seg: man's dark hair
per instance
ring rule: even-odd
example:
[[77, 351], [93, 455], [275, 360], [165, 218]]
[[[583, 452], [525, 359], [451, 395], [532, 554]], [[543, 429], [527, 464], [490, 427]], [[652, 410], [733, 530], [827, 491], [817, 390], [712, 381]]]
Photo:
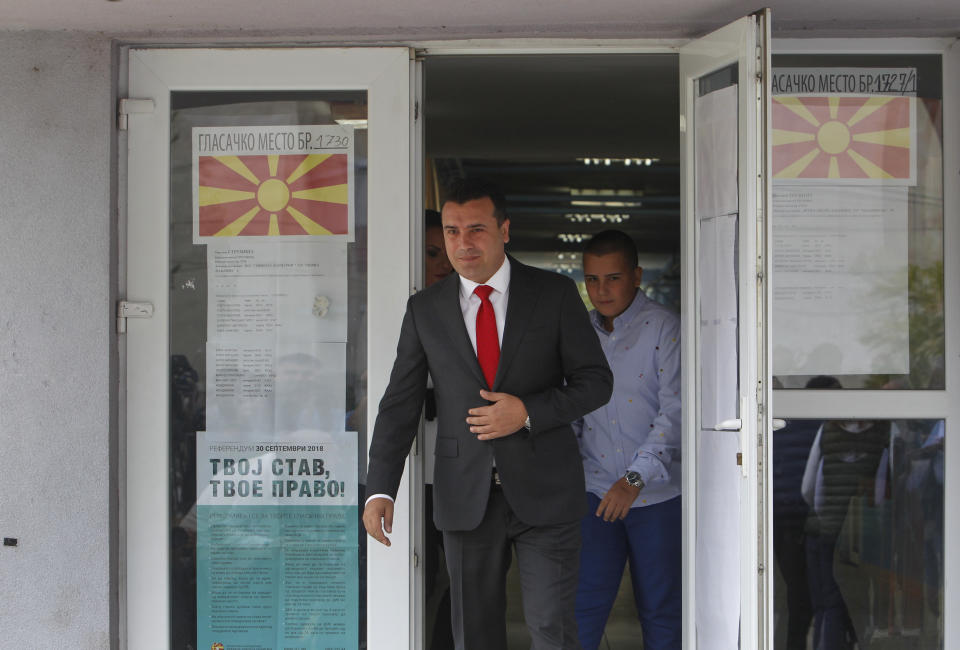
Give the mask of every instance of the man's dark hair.
[[438, 228], [442, 228], [441, 213], [435, 210], [429, 209], [425, 209], [425, 216], [424, 225], [425, 229], [434, 227]]
[[636, 244], [630, 236], [619, 230], [606, 230], [592, 236], [584, 246], [583, 253], [597, 256], [601, 256], [613, 253], [620, 253], [632, 268], [637, 268], [638, 264], [638, 254]]
[[463, 204], [470, 201], [483, 198], [489, 198], [494, 206], [494, 215], [499, 226], [507, 219], [506, 210], [506, 200], [500, 188], [494, 183], [488, 179], [478, 178], [456, 178], [449, 183], [445, 189], [443, 202], [453, 202], [459, 204]]

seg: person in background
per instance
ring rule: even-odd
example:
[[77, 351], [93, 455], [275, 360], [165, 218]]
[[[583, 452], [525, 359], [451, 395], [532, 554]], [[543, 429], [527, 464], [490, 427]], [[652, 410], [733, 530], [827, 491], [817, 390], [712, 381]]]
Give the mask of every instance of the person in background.
[[453, 268], [446, 252], [440, 211], [432, 210], [425, 210], [425, 235], [424, 240], [425, 262], [425, 287], [428, 287], [445, 278], [452, 272]]
[[[789, 419], [783, 429], [773, 432], [772, 461], [773, 489], [773, 549], [776, 562], [783, 578], [787, 613], [786, 628], [786, 650], [806, 650], [808, 634], [813, 617], [813, 609], [809, 587], [806, 554], [806, 525], [809, 508], [802, 495], [802, 482], [807, 460], [823, 421], [819, 419]], [[840, 389], [841, 385], [836, 378], [829, 376], [815, 376], [804, 385], [808, 389]], [[774, 388], [780, 388], [778, 380], [774, 377]]]
[[881, 420], [829, 420], [824, 422], [811, 449], [803, 477], [802, 493], [810, 508], [805, 527], [807, 572], [814, 617], [813, 650], [851, 650], [861, 645], [864, 626], [858, 629], [850, 608], [854, 606], [856, 617], [862, 621], [868, 618], [861, 614], [869, 612], [870, 589], [869, 578], [864, 572], [857, 572], [846, 584], [846, 590], [842, 589], [837, 573], [838, 565], [850, 564], [846, 549], [840, 541], [845, 524], [858, 526], [856, 509], [852, 507], [854, 499], [873, 505], [880, 505], [885, 497], [885, 489], [876, 490], [878, 483], [885, 485], [892, 422]]
[[587, 292], [594, 309], [589, 315], [614, 376], [614, 393], [608, 404], [586, 415], [577, 426], [585, 473], [589, 511], [582, 521], [581, 569], [576, 601], [576, 615], [581, 644], [585, 650], [595, 650], [599, 645], [628, 560], [638, 616], [641, 622], [644, 650], [677, 649], [681, 647], [681, 472], [680, 323], [677, 315], [639, 291], [642, 274], [634, 241], [622, 231], [608, 230], [591, 237], [583, 252], [583, 269]]

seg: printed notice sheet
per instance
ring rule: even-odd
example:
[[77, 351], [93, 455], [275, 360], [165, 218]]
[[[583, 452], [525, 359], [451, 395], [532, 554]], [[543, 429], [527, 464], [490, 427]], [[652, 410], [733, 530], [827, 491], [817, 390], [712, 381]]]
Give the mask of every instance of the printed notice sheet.
[[357, 433], [349, 432], [330, 433], [312, 430], [281, 438], [251, 438], [231, 441], [207, 432], [197, 433], [197, 608], [198, 648], [251, 648], [274, 650], [293, 648], [356, 648], [358, 643], [358, 554]]
[[208, 284], [208, 340], [240, 340], [251, 337], [282, 341], [306, 340], [313, 341], [347, 342], [347, 258], [346, 243], [305, 243], [287, 244], [265, 243], [239, 244], [234, 240], [226, 243], [218, 242], [207, 246]]
[[700, 400], [701, 407], [700, 422], [701, 429], [711, 430], [724, 420], [738, 417], [738, 300], [737, 295], [738, 197], [738, 86], [732, 85], [697, 98], [695, 106], [696, 190], [695, 207], [698, 229], [699, 343], [701, 353]]
[[256, 342], [213, 341], [207, 343], [207, 362], [208, 372], [206, 401], [207, 405], [206, 426], [209, 431], [239, 434], [268, 431], [279, 435], [302, 429], [316, 429], [341, 432], [345, 426], [345, 407], [346, 345], [342, 343], [300, 342], [289, 346], [275, 345], [268, 341]]
[[220, 433], [266, 431], [281, 434], [303, 428], [337, 431], [344, 429], [347, 321], [347, 256], [345, 243], [255, 243], [237, 246], [235, 241], [208, 245], [207, 430]]
[[696, 99], [695, 108], [696, 193], [696, 211], [698, 218], [713, 217], [737, 212], [739, 208], [738, 185], [738, 86], [732, 85]]
[[775, 185], [773, 194], [774, 276], [773, 290], [774, 374], [783, 375], [907, 374], [909, 363], [907, 244], [907, 187], [844, 187]]
[[224, 238], [252, 241], [275, 240], [338, 240], [349, 242], [354, 240], [354, 134], [352, 128], [338, 125], [293, 125], [289, 126], [264, 126], [196, 127], [192, 128], [193, 194], [193, 241], [198, 244]]
[[908, 290], [908, 191], [917, 181], [917, 71], [912, 68], [828, 68], [779, 68], [774, 70], [774, 95], [771, 107], [773, 192], [773, 285], [774, 375], [904, 374], [909, 371]]
[[738, 398], [739, 390], [738, 337], [737, 244], [738, 216], [735, 214], [701, 220], [698, 251], [699, 293], [699, 334], [701, 354], [700, 398], [701, 408], [700, 429], [711, 430], [723, 421], [740, 417]]

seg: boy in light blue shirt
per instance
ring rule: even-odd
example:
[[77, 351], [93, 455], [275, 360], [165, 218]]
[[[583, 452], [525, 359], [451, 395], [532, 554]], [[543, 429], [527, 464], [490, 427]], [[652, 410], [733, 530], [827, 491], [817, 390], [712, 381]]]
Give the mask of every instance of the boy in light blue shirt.
[[576, 612], [580, 641], [585, 650], [598, 648], [628, 560], [638, 615], [642, 624], [645, 650], [681, 648], [681, 474], [680, 335], [679, 318], [667, 308], [647, 298], [639, 288], [642, 273], [633, 240], [622, 231], [608, 230], [593, 236], [583, 252], [584, 281], [594, 309], [590, 316], [614, 376], [614, 392], [608, 404], [582, 418], [577, 429], [584, 465], [589, 511], [582, 523], [582, 549]]

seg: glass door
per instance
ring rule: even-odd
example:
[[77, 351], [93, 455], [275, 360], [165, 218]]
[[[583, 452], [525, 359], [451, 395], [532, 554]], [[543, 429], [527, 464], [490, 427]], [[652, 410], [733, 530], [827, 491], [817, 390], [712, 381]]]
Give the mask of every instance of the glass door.
[[[129, 643], [173, 648], [246, 647], [396, 647], [396, 639], [410, 636], [411, 579], [410, 537], [400, 530], [390, 551], [368, 550], [358, 521], [364, 498], [368, 394], [382, 394], [410, 282], [409, 247], [394, 244], [410, 239], [410, 60], [405, 48], [344, 50], [132, 50], [129, 56], [130, 98], [152, 101], [153, 112], [129, 115], [126, 298], [153, 316], [126, 321], [126, 626]], [[406, 513], [397, 513], [398, 529], [405, 526]], [[368, 625], [368, 611], [376, 611], [376, 625]]]
[[938, 41], [857, 40], [817, 42], [777, 41], [773, 61], [772, 133], [773, 209], [773, 331], [774, 415], [785, 425], [774, 433], [771, 444], [774, 648], [862, 649], [951, 648], [957, 645], [956, 625], [947, 614], [956, 610], [956, 556], [949, 553], [956, 537], [956, 450], [951, 442], [958, 417], [958, 299], [956, 258], [958, 189], [956, 182], [958, 139], [948, 126], [956, 123], [958, 49]]
[[767, 117], [769, 102], [769, 11], [760, 11], [680, 48], [683, 282], [684, 528], [684, 646], [688, 648], [763, 648], [765, 631], [763, 563], [763, 449], [770, 427], [769, 412], [767, 238]]

